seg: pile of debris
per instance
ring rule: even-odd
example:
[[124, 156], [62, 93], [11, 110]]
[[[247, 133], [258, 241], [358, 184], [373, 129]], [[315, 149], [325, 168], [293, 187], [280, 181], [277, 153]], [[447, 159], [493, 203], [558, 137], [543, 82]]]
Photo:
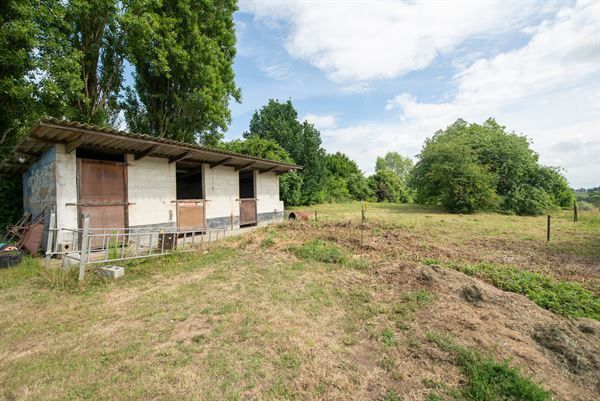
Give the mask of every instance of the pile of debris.
[[22, 250], [33, 256], [38, 256], [40, 249], [44, 233], [44, 214], [43, 212], [34, 219], [30, 213], [25, 213], [21, 219], [16, 224], [8, 226], [5, 237], [7, 242], [0, 244], [0, 267], [9, 267], [17, 265], [21, 261], [22, 255]]

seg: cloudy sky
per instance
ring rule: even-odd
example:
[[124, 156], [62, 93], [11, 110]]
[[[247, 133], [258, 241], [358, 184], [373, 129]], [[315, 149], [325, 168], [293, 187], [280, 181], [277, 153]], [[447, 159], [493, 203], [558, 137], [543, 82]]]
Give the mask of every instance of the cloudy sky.
[[242, 1], [235, 17], [238, 42], [235, 69], [244, 102], [232, 105], [233, 121], [226, 139], [238, 138], [247, 128], [252, 113], [272, 98], [293, 101], [302, 120], [307, 119], [321, 130], [324, 146], [328, 152], [343, 151], [353, 158], [367, 174], [373, 171], [375, 158], [392, 150], [414, 157], [427, 137], [461, 117], [470, 122], [482, 122], [490, 116], [509, 129], [529, 136], [543, 164], [563, 167], [572, 187], [600, 186], [600, 1], [424, 1], [305, 1]]

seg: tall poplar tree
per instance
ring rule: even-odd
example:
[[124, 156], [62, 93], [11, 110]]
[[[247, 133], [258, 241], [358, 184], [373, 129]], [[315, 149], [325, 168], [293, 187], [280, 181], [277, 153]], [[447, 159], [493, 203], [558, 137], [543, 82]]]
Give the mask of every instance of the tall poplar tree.
[[134, 131], [147, 132], [158, 137], [174, 139], [187, 142], [199, 142], [206, 145], [216, 145], [223, 136], [222, 132], [232, 120], [228, 106], [231, 99], [240, 100], [241, 94], [234, 81], [233, 65], [235, 54], [235, 35], [233, 13], [237, 8], [235, 0], [130, 0], [125, 2], [126, 6], [123, 25], [128, 38], [128, 57], [135, 69], [135, 88], [128, 89], [124, 106], [127, 125]]

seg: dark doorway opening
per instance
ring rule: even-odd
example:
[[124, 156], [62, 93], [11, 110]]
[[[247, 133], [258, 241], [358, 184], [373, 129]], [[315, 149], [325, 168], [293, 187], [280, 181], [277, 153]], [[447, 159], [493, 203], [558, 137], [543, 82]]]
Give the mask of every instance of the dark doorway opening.
[[239, 195], [240, 199], [251, 199], [255, 198], [254, 179], [254, 174], [253, 170], [248, 172], [240, 172], [239, 177]]
[[202, 171], [198, 169], [188, 170], [179, 170], [178, 168], [176, 175], [176, 184], [177, 200], [192, 199], [203, 199], [203, 182]]

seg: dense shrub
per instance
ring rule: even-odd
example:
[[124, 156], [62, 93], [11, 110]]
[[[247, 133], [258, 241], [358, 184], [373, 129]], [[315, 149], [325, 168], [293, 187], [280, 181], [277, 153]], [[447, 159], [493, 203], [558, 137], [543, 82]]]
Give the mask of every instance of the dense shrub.
[[566, 180], [556, 168], [538, 165], [538, 156], [530, 147], [530, 143], [527, 137], [510, 132], [490, 118], [482, 124], [470, 124], [460, 119], [447, 128], [439, 131], [431, 138], [426, 140], [411, 178], [411, 185], [418, 191], [418, 198], [421, 202], [433, 204], [442, 204], [453, 212], [471, 212], [499, 207], [502, 211], [531, 215], [541, 214], [553, 207], [570, 207], [575, 197]]
[[369, 184], [378, 202], [408, 202], [411, 200], [410, 193], [397, 174], [388, 169], [384, 169], [378, 171], [369, 178]]

